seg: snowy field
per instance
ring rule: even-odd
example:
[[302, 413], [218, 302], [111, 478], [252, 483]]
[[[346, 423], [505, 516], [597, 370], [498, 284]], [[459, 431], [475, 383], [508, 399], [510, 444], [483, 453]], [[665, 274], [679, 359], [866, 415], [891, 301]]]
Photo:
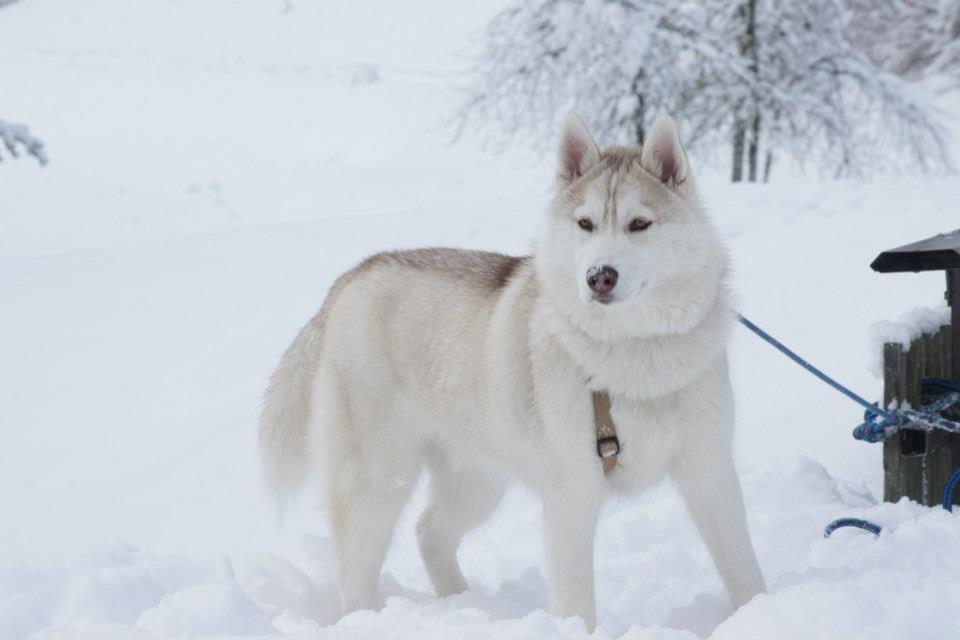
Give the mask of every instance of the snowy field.
[[[413, 522], [424, 500], [418, 493], [402, 519], [382, 577], [386, 609], [338, 618], [330, 537], [313, 495], [305, 495], [281, 524], [259, 485], [255, 422], [266, 378], [296, 331], [315, 311], [335, 276], [380, 249], [439, 244], [525, 253], [549, 193], [553, 157], [522, 148], [494, 155], [472, 134], [452, 145], [449, 126], [474, 35], [501, 3], [392, 3], [369, 0], [347, 3], [207, 0], [203, 2], [22, 0], [0, 11], [0, 118], [27, 123], [46, 140], [51, 161], [43, 170], [28, 158], [0, 166], [0, 640], [199, 638], [580, 638], [588, 635], [582, 622], [547, 615], [539, 504], [522, 487], [512, 492], [490, 522], [467, 537], [460, 557], [473, 590], [441, 601], [433, 596], [414, 541]], [[960, 637], [960, 516], [911, 504], [882, 504], [882, 449], [850, 438], [859, 410], [742, 330], [731, 347], [738, 404], [737, 450], [751, 530], [770, 591], [732, 614], [715, 571], [671, 485], [606, 507], [597, 542], [598, 637], [640, 640]], [[867, 266], [878, 251], [960, 226], [960, 179], [895, 176], [837, 182], [781, 170], [768, 185], [730, 185], [724, 169], [696, 164], [701, 189], [734, 255], [736, 288], [747, 316], [868, 397], [880, 396], [871, 326], [920, 306], [940, 305], [944, 285], [939, 274], [876, 275]], [[838, 516], [865, 516], [886, 527], [879, 538], [849, 528], [823, 540], [822, 526]], [[947, 94], [939, 105], [955, 122], [960, 98]]]

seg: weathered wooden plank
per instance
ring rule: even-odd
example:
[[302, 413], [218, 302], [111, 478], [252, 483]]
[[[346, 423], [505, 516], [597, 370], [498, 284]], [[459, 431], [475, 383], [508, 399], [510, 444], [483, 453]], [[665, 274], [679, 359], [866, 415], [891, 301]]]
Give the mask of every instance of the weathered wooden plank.
[[937, 378], [944, 378], [949, 377], [949, 371], [944, 369], [943, 344], [943, 334], [939, 329], [936, 333], [923, 336], [922, 343], [924, 346], [924, 355], [925, 369], [923, 373], [924, 377]]
[[889, 502], [897, 502], [902, 496], [900, 488], [900, 465], [899, 444], [896, 438], [888, 438], [883, 443], [884, 494], [884, 501]]
[[926, 457], [921, 455], [900, 456], [898, 467], [898, 475], [896, 479], [897, 487], [897, 500], [904, 497], [924, 505], [929, 505], [928, 479], [925, 483]]
[[953, 353], [954, 345], [960, 345], [960, 341], [954, 340], [953, 335], [955, 324], [941, 328], [941, 332], [943, 335], [943, 346], [944, 370], [952, 372], [951, 377], [954, 382], [960, 383], [960, 379], [957, 378], [957, 372], [952, 368], [956, 365], [953, 363], [960, 363], [960, 358], [954, 358]]
[[925, 369], [925, 360], [924, 337], [913, 340], [906, 354], [906, 367], [901, 399], [909, 403], [910, 407], [916, 409], [921, 406], [921, 382]]
[[960, 383], [960, 269], [952, 269], [947, 271], [947, 298], [952, 310], [951, 317], [951, 324], [952, 328], [951, 335], [951, 348], [952, 372], [950, 377], [956, 382]]
[[884, 391], [883, 404], [884, 408], [888, 408], [893, 401], [899, 398], [900, 391], [902, 346], [897, 343], [885, 343], [883, 347], [884, 379]]
[[956, 436], [943, 431], [933, 431], [928, 436], [928, 452], [926, 456], [926, 476], [929, 489], [927, 499], [922, 503], [932, 506], [940, 503], [943, 489], [949, 477], [956, 466], [954, 452], [959, 441]]
[[[899, 401], [901, 391], [903, 351], [902, 346], [898, 343], [885, 343], [883, 348], [884, 378], [884, 387], [883, 406], [888, 409], [892, 403]], [[900, 445], [899, 438], [887, 438], [883, 443], [884, 493], [884, 500], [890, 502], [897, 502], [902, 495], [900, 477]]]
[[[952, 269], [947, 271], [947, 301], [951, 308], [951, 326], [942, 328], [943, 338], [943, 352], [945, 359], [945, 376], [948, 372], [950, 379], [954, 382], [960, 384], [960, 269]], [[954, 470], [960, 467], [960, 434], [945, 434], [943, 468], [937, 470], [937, 474], [943, 474], [944, 483]], [[953, 504], [960, 504], [960, 496], [955, 492], [953, 499]]]

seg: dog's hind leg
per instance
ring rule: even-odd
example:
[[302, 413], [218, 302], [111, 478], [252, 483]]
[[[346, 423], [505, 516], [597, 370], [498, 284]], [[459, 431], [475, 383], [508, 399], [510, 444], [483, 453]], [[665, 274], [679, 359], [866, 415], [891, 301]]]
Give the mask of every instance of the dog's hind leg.
[[404, 506], [416, 481], [416, 471], [409, 470], [405, 473], [385, 473], [379, 478], [371, 476], [365, 469], [342, 469], [338, 481], [339, 489], [332, 491], [331, 506], [334, 540], [337, 551], [341, 600], [344, 613], [359, 609], [379, 609], [379, 575], [391, 541], [396, 521]]
[[377, 407], [369, 400], [353, 403], [346, 393], [341, 393], [335, 423], [326, 425], [327, 480], [331, 521], [338, 562], [340, 595], [344, 614], [354, 610], [380, 608], [379, 575], [391, 541], [396, 521], [412, 491], [422, 468], [422, 453], [411, 441], [403, 442], [403, 428], [385, 427], [390, 407]]
[[469, 588], [457, 561], [457, 553], [462, 537], [470, 530], [482, 523], [498, 506], [506, 488], [506, 481], [476, 469], [454, 469], [440, 452], [432, 452], [426, 460], [431, 473], [430, 484], [430, 502], [418, 520], [417, 531], [420, 550], [431, 581], [438, 596], [442, 597], [465, 591]]

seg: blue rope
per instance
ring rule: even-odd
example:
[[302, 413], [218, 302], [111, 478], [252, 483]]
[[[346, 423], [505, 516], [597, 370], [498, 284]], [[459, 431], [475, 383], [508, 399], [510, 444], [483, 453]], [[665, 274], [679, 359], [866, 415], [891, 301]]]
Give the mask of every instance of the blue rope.
[[960, 392], [960, 384], [955, 383], [951, 380], [935, 378], [925, 378], [922, 382], [923, 387], [939, 387], [948, 392]]
[[938, 414], [945, 409], [960, 402], [960, 386], [948, 380], [932, 379], [924, 382], [952, 391], [935, 402], [922, 408], [918, 411], [909, 409], [890, 411], [881, 408], [875, 403], [871, 403], [814, 366], [794, 352], [742, 315], [738, 315], [738, 320], [746, 327], [796, 363], [839, 392], [865, 408], [864, 422], [856, 427], [853, 432], [854, 438], [873, 443], [879, 442], [893, 435], [906, 425], [926, 431], [940, 429], [960, 434], [960, 423], [942, 418]]
[[882, 529], [879, 525], [866, 520], [855, 518], [840, 518], [828, 524], [823, 533], [823, 538], [829, 538], [835, 530], [844, 527], [853, 527], [865, 530], [875, 535], [879, 535]]
[[898, 416], [877, 407], [877, 405], [866, 400], [814, 366], [767, 333], [755, 324], [743, 316], [738, 314], [738, 320], [746, 327], [802, 367], [832, 387], [869, 411], [888, 420], [895, 421]]
[[942, 497], [942, 507], [946, 510], [952, 512], [952, 506], [953, 498], [957, 485], [960, 484], [960, 467], [959, 467], [953, 471], [953, 472], [945, 485]]
[[[941, 503], [943, 509], [952, 512], [953, 502], [953, 497], [960, 482], [960, 466], [953, 471], [944, 487]], [[941, 388], [955, 393], [960, 391], [960, 385], [948, 380], [938, 379], [930, 379], [923, 382], [931, 386], [937, 386]]]
[[[926, 431], [940, 429], [960, 434], [960, 422], [952, 421], [938, 416], [942, 411], [960, 402], [960, 385], [946, 379], [922, 379], [924, 387], [938, 387], [947, 393], [918, 411], [908, 409], [891, 411], [882, 409], [875, 403], [871, 403], [814, 366], [742, 315], [738, 315], [738, 319], [743, 325], [793, 361], [821, 380], [853, 401], [865, 408], [864, 421], [853, 430], [854, 438], [873, 443], [879, 442], [893, 435], [906, 425]], [[841, 518], [830, 523], [824, 530], [824, 537], [829, 537], [834, 530], [843, 527], [855, 527], [879, 535], [881, 527], [869, 521], [855, 518]], [[945, 486], [942, 498], [942, 507], [951, 512], [953, 495], [960, 484], [960, 467], [952, 473]]]

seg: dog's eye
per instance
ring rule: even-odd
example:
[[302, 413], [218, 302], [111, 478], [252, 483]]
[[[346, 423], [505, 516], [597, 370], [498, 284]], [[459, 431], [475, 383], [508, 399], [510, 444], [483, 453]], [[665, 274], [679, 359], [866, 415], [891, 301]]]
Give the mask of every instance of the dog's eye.
[[628, 228], [629, 232], [637, 232], [642, 231], [648, 228], [652, 223], [651, 221], [644, 218], [635, 218], [630, 221]]
[[577, 221], [578, 226], [582, 229], [589, 232], [593, 230], [594, 226], [592, 222], [589, 218], [579, 218]]

